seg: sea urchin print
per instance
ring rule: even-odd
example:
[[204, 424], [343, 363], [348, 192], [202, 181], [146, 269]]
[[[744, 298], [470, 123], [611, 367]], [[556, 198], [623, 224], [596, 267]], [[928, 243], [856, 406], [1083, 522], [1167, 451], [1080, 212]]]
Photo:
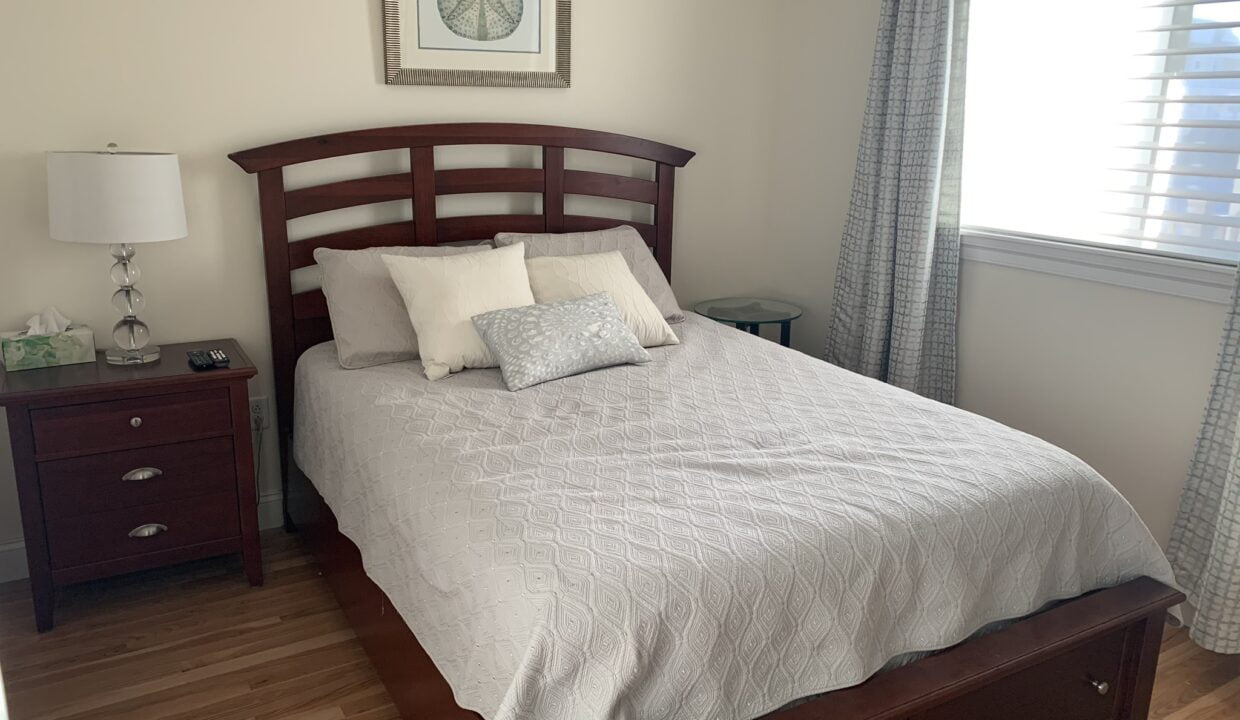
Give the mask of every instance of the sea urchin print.
[[518, 27], [522, 18], [524, 7], [524, 0], [437, 0], [440, 16], [450, 30], [460, 37], [477, 41], [493, 41], [505, 39], [512, 35]]

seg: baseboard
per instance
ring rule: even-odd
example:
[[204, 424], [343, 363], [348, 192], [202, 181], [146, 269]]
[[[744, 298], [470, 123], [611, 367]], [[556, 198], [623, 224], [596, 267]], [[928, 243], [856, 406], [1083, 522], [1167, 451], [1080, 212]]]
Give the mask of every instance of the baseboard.
[[282, 508], [281, 495], [278, 491], [260, 496], [257, 510], [259, 526], [261, 530], [282, 527], [284, 522]]
[[23, 539], [0, 544], [0, 583], [18, 579], [24, 578], [28, 575], [25, 553], [25, 545]]
[[[0, 583], [26, 578], [28, 574], [24, 540], [16, 540], [0, 544]], [[265, 494], [260, 497], [257, 512], [260, 529], [268, 529], [283, 526], [283, 518], [280, 493]]]

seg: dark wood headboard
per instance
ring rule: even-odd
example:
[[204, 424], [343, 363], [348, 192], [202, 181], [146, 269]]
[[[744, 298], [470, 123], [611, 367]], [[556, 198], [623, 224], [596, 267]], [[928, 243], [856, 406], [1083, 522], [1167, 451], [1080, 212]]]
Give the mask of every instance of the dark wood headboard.
[[[246, 171], [257, 174], [272, 342], [273, 367], [283, 463], [292, 422], [293, 379], [296, 360], [305, 349], [333, 337], [324, 296], [319, 290], [293, 294], [290, 272], [314, 264], [313, 251], [320, 247], [355, 249], [378, 246], [433, 245], [456, 241], [488, 239], [498, 232], [574, 232], [632, 225], [643, 235], [666, 275], [671, 273], [675, 169], [686, 165], [695, 153], [662, 143], [607, 132], [543, 125], [487, 123], [465, 123], [404, 126], [351, 131], [293, 140], [230, 154], [230, 158]], [[371, 152], [408, 149], [411, 172], [358, 178], [286, 191], [284, 167], [312, 161]], [[343, 208], [402, 200], [411, 201], [413, 220], [369, 226], [288, 242], [288, 220]], [[457, 145], [541, 146], [542, 168], [495, 168], [435, 169], [435, 147]], [[514, 192], [542, 194], [542, 215], [484, 215], [438, 218], [435, 198], [441, 195]], [[654, 181], [621, 175], [565, 169], [565, 149], [581, 149], [653, 161], [656, 167]], [[653, 205], [653, 223], [646, 224], [601, 217], [565, 214], [565, 195], [588, 195]]]

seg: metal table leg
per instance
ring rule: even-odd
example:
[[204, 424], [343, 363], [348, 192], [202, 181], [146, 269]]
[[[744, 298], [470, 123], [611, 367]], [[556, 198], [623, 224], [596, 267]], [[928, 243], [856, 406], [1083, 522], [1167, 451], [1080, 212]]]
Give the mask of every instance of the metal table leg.
[[785, 347], [790, 347], [791, 327], [791, 320], [787, 321], [780, 322], [781, 327], [780, 344]]

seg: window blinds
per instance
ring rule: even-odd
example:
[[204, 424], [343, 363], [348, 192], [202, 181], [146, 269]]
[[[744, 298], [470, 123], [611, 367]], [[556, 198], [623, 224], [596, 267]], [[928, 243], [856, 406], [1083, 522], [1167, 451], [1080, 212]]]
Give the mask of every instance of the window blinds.
[[1116, 158], [1111, 187], [1115, 200], [1107, 210], [1113, 221], [1104, 224], [1113, 241], [1139, 249], [1228, 262], [1240, 260], [1240, 0], [1170, 0], [1145, 6], [1156, 23], [1139, 31], [1148, 34], [1151, 49], [1140, 54], [1147, 70], [1132, 77], [1140, 91], [1130, 101], [1132, 108], [1117, 132]]

